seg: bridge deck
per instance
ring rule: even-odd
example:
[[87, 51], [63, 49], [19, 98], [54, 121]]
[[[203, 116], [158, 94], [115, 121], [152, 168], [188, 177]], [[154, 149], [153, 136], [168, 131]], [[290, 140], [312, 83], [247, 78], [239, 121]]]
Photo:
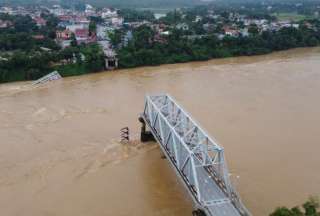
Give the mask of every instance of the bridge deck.
[[147, 96], [144, 112], [142, 116], [169, 161], [191, 196], [197, 208], [202, 209], [209, 216], [230, 216], [251, 215], [242, 204], [231, 184], [229, 179], [229, 175], [224, 156], [223, 148], [210, 138], [174, 100], [169, 95], [162, 95], [158, 96]]
[[214, 216], [226, 215], [227, 216], [239, 216], [240, 214], [239, 212], [231, 202], [231, 201], [217, 184], [210, 176], [207, 171], [203, 170], [199, 172], [198, 173], [200, 181], [199, 184], [203, 184], [207, 191], [204, 198], [208, 200], [215, 200], [216, 202], [207, 205], [209, 212]]

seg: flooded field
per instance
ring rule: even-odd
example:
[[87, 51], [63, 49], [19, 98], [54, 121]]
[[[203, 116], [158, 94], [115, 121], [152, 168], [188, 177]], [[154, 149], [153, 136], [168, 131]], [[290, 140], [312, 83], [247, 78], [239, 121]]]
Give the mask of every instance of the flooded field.
[[[140, 125], [137, 119], [142, 109], [145, 94], [166, 92], [176, 98], [212, 136], [216, 138], [225, 149], [232, 180], [238, 189], [245, 205], [256, 215], [266, 215], [279, 205], [293, 206], [302, 203], [310, 195], [320, 195], [320, 135], [319, 131], [320, 119], [320, 48], [300, 49], [263, 56], [234, 58], [193, 63], [159, 66], [109, 72], [68, 78], [35, 88], [28, 82], [6, 84], [0, 85], [0, 201], [1, 215], [12, 216], [107, 216], [111, 215], [124, 216], [180, 216], [191, 215], [192, 203], [166, 160], [162, 159], [157, 144], [151, 143], [143, 144], [139, 142]], [[119, 143], [120, 129], [127, 126], [131, 129], [132, 145], [123, 145]]]

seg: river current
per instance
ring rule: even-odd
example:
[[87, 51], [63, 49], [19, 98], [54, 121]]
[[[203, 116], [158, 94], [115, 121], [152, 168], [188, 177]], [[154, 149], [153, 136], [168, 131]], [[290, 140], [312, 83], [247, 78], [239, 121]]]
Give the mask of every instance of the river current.
[[[68, 78], [36, 87], [31, 86], [31, 82], [22, 82], [0, 85], [0, 208], [2, 216], [112, 216], [182, 216], [191, 215], [192, 203], [167, 161], [161, 158], [159, 147], [153, 143], [143, 144], [139, 142], [140, 125], [137, 119], [143, 109], [144, 95], [156, 93], [169, 93], [224, 147], [232, 181], [238, 189], [244, 203], [254, 215], [268, 215], [275, 207], [286, 205], [291, 207], [302, 203], [311, 195], [320, 195], [320, 99], [320, 48], [290, 50], [262, 56], [233, 58], [201, 62], [122, 70]], [[132, 142], [128, 145], [119, 144], [120, 129], [127, 126], [130, 128]]]

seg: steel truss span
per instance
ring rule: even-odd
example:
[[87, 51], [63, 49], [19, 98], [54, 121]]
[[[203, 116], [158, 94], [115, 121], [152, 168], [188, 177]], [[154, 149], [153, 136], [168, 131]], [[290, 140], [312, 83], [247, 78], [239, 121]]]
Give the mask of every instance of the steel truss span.
[[207, 135], [207, 134], [177, 102], [170, 95], [165, 94], [161, 95], [146, 96], [144, 111], [142, 117], [156, 139], [167, 158], [186, 187], [195, 204], [196, 208], [200, 209], [205, 212], [207, 216], [217, 216], [224, 215], [228, 216], [239, 215], [251, 215], [242, 203], [236, 191], [230, 182], [228, 169], [224, 154], [224, 149], [215, 141]]

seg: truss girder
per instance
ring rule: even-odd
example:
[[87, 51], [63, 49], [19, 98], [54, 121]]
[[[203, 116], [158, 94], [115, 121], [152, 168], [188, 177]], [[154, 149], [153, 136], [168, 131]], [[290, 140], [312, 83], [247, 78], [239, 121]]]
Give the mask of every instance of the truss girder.
[[226, 206], [230, 208], [235, 207], [239, 215], [251, 215], [243, 205], [239, 197], [230, 182], [228, 170], [224, 155], [224, 149], [204, 131], [180, 105], [169, 95], [165, 94], [161, 95], [146, 96], [145, 105], [143, 116], [162, 147], [165, 151], [188, 187], [191, 191], [197, 202], [210, 212], [210, 208], [215, 205]]

